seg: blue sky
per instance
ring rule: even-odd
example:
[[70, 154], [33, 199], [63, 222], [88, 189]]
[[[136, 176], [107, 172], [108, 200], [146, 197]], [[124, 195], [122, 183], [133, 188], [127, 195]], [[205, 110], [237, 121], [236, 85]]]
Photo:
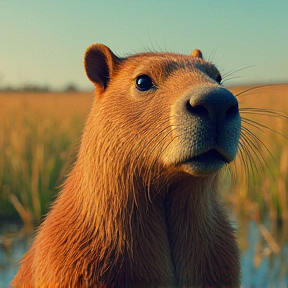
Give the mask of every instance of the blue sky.
[[225, 85], [236, 85], [264, 83], [288, 82], [288, 0], [282, 0], [216, 0], [207, 1], [133, 0], [77, 0], [0, 0], [0, 86], [11, 85], [20, 86], [26, 83], [50, 86], [54, 88], [62, 88], [73, 82], [81, 88], [92, 89], [92, 85], [85, 76], [83, 65], [83, 55], [87, 47], [93, 43], [104, 43], [116, 54], [121, 56], [150, 49], [177, 52], [187, 54], [195, 48], [201, 49], [205, 57], [211, 59], [223, 74], [246, 68], [235, 73]]

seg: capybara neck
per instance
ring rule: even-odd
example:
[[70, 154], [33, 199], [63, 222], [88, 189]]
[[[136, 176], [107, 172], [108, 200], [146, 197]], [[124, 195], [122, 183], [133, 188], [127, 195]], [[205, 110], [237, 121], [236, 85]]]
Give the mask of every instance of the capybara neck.
[[166, 53], [143, 53], [124, 58], [117, 57], [104, 45], [96, 44], [89, 47], [85, 55], [85, 69], [96, 90], [93, 104], [86, 122], [76, 163], [69, 174], [61, 192], [40, 228], [32, 246], [21, 262], [21, 266], [13, 282], [14, 287], [33, 288], [75, 287], [104, 288], [189, 288], [240, 288], [240, 270], [239, 251], [234, 232], [220, 198], [219, 176], [221, 169], [235, 159], [240, 135], [241, 123], [237, 101], [233, 94], [221, 85], [221, 75], [213, 64], [205, 61], [200, 50], [195, 50], [189, 55]]
[[[235, 255], [234, 236], [226, 230], [230, 227], [224, 210], [218, 207], [217, 182], [217, 177], [195, 177], [184, 175], [174, 176], [174, 183], [168, 183], [166, 179], [145, 179], [135, 176], [129, 180], [129, 187], [124, 179], [114, 171], [115, 183], [112, 178], [108, 184], [99, 185], [103, 179], [96, 177], [94, 179], [96, 186], [87, 186], [71, 189], [69, 180], [63, 192], [63, 197], [58, 200], [77, 197], [77, 201], [58, 203], [66, 213], [62, 217], [68, 217], [71, 221], [69, 225], [53, 227], [54, 233], [59, 229], [59, 233], [66, 230], [66, 237], [77, 238], [75, 245], [65, 252], [66, 259], [70, 264], [81, 259], [75, 259], [75, 250], [80, 244], [90, 250], [84, 259], [93, 262], [93, 271], [100, 273], [97, 283], [107, 283], [113, 287], [137, 287], [138, 283], [147, 287], [155, 287], [151, 283], [161, 287], [188, 287], [192, 284], [198, 286], [203, 284], [203, 279], [209, 283], [218, 283], [222, 281], [236, 281], [229, 269], [238, 270], [238, 263], [226, 261]], [[73, 176], [77, 177], [77, 165], [69, 179], [74, 184], [82, 181], [73, 181]], [[59, 255], [56, 249], [53, 257], [61, 259], [64, 255]], [[225, 233], [225, 239], [217, 239], [219, 233]], [[225, 251], [218, 252], [217, 245], [221, 248], [225, 247]], [[187, 253], [187, 245], [194, 248]], [[89, 179], [90, 185], [94, 181]], [[93, 197], [86, 197], [91, 193]], [[79, 231], [84, 234], [79, 235]]]

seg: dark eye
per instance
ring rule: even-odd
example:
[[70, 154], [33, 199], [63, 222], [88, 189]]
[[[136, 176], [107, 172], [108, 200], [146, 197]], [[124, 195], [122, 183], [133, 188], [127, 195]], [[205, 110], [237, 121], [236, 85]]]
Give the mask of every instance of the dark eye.
[[220, 84], [222, 80], [222, 78], [220, 74], [218, 74], [217, 78], [215, 80]]
[[147, 75], [144, 74], [139, 76], [136, 79], [136, 88], [140, 91], [146, 91], [150, 90], [153, 86], [155, 86], [151, 78]]

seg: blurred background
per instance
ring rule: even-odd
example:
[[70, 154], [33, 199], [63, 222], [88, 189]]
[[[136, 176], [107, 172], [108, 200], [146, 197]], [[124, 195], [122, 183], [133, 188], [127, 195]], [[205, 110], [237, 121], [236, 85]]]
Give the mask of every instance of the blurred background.
[[191, 1], [149, 0], [143, 1], [121, 0], [71, 1], [41, 0], [11, 1], [5, 0], [0, 3], [0, 287], [7, 288], [17, 270], [17, 263], [31, 244], [35, 230], [47, 212], [75, 158], [80, 135], [93, 97], [93, 86], [86, 77], [83, 67], [83, 56], [87, 47], [94, 43], [104, 43], [117, 55], [122, 57], [142, 51], [166, 51], [188, 54], [195, 48], [201, 49], [205, 59], [214, 62], [223, 76], [223, 85], [232, 90], [239, 100], [243, 124], [242, 135], [238, 159], [223, 174], [223, 197], [238, 231], [239, 244], [243, 252], [242, 259], [242, 287], [288, 287], [288, 206], [287, 197], [288, 151], [288, 71], [288, 1], [221, 1]]

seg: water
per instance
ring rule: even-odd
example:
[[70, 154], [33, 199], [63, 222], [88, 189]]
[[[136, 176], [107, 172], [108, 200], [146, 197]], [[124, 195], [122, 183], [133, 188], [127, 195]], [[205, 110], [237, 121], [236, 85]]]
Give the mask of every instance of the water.
[[17, 271], [17, 264], [18, 262], [30, 246], [32, 240], [30, 235], [28, 238], [26, 231], [22, 230], [22, 225], [18, 223], [0, 223], [0, 288], [8, 288], [10, 283], [15, 275]]
[[[280, 249], [279, 254], [272, 253], [268, 243], [261, 244], [261, 250], [259, 253], [259, 242], [261, 238], [260, 230], [258, 226], [255, 222], [250, 222], [247, 236], [248, 246], [247, 250], [243, 252], [242, 259], [242, 288], [288, 288], [288, 243], [284, 244]], [[0, 288], [8, 288], [10, 283], [17, 271], [17, 263], [28, 248], [32, 241], [32, 237], [27, 237], [27, 233], [25, 231], [21, 231], [21, 225], [14, 224], [2, 223], [0, 227]], [[255, 267], [254, 263], [254, 259], [258, 252], [262, 260], [256, 265], [259, 267]], [[270, 254], [269, 258], [266, 254]]]
[[[272, 250], [269, 246], [267, 242], [263, 244], [260, 252], [256, 250], [258, 249], [261, 236], [260, 230], [255, 222], [251, 222], [249, 226], [247, 238], [248, 242], [248, 249], [243, 253], [242, 260], [242, 287], [249, 288], [288, 288], [288, 242], [282, 246], [277, 254], [273, 254]], [[254, 260], [258, 253], [258, 258], [261, 257], [262, 261], [255, 267]], [[265, 255], [266, 250], [266, 253], [271, 255]]]

